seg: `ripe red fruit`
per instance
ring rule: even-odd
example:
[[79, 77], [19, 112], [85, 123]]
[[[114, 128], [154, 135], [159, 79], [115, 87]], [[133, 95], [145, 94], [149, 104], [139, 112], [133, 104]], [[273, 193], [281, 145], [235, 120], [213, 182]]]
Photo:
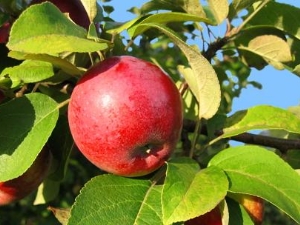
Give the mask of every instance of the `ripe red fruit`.
[[48, 148], [44, 148], [40, 153], [30, 168], [23, 174], [21, 176], [11, 180], [3, 182], [0, 182], [0, 206], [9, 204], [16, 201], [21, 199], [27, 196], [39, 186], [45, 178], [47, 174], [50, 167], [51, 163], [52, 156]]
[[69, 125], [75, 142], [83, 154], [94, 164], [105, 171], [124, 176], [141, 176], [152, 172], [162, 166], [172, 153], [178, 140], [182, 125], [182, 106], [181, 97], [173, 81], [159, 68], [153, 64], [130, 56], [110, 57], [99, 63], [87, 72], [75, 87], [70, 100], [68, 112]]
[[9, 34], [11, 27], [11, 23], [9, 22], [5, 22], [0, 28], [0, 43], [7, 43], [9, 35]]
[[40, 3], [47, 1], [48, 1], [52, 3], [58, 7], [63, 13], [69, 13], [70, 18], [77, 24], [87, 29], [89, 28], [90, 22], [89, 18], [85, 10], [85, 9], [80, 0], [33, 0], [30, 5]]
[[218, 206], [213, 209], [205, 214], [192, 219], [185, 222], [184, 225], [222, 225], [222, 216], [219, 208]]
[[258, 225], [262, 224], [263, 220], [264, 212], [264, 200], [256, 196], [249, 195], [243, 194], [231, 194], [230, 197], [237, 201], [237, 202], [243, 206], [248, 213], [255, 224]]

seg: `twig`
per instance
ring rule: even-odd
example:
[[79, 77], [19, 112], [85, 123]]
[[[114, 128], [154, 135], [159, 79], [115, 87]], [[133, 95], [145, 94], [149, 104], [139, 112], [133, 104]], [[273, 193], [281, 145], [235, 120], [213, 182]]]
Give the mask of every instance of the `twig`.
[[249, 144], [261, 145], [262, 146], [274, 148], [278, 149], [281, 153], [285, 153], [289, 150], [294, 149], [300, 150], [300, 139], [288, 139], [278, 138], [270, 136], [266, 136], [262, 135], [247, 133], [244, 133], [237, 135], [230, 138], [232, 140], [233, 140]]
[[[289, 150], [293, 149], [298, 150], [300, 150], [300, 139], [288, 139], [280, 138], [269, 136], [262, 135], [249, 133], [245, 132], [246, 133], [239, 134], [226, 139], [237, 141], [248, 144], [258, 145], [266, 147], [274, 148], [278, 149], [281, 153], [285, 153]], [[183, 124], [183, 129], [187, 132], [194, 132], [194, 131], [196, 127], [196, 122], [194, 121], [189, 120], [185, 120]], [[207, 135], [207, 128], [203, 125], [202, 128], [199, 132], [201, 134]], [[214, 133], [217, 137], [223, 134], [223, 130], [219, 130]]]

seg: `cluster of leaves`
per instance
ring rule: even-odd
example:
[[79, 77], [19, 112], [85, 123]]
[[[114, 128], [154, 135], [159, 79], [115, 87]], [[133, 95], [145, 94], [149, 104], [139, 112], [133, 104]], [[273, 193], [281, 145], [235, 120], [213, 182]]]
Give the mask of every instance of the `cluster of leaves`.
[[[1, 24], [7, 19], [6, 15], [12, 12], [18, 15], [12, 26], [9, 41], [6, 46], [1, 46], [0, 91], [6, 96], [0, 106], [0, 181], [5, 181], [18, 177], [29, 168], [44, 145], [48, 143], [53, 151], [55, 162], [49, 176], [29, 202], [50, 205], [62, 224], [70, 224], [117, 224], [120, 220], [124, 224], [178, 224], [209, 211], [219, 204], [223, 205], [223, 224], [241, 224], [233, 214], [241, 214], [241, 218], [249, 224], [253, 224], [241, 206], [233, 207], [227, 193], [250, 194], [264, 199], [281, 210], [295, 221], [300, 224], [300, 177], [295, 170], [300, 168], [297, 140], [300, 129], [299, 106], [286, 110], [270, 106], [257, 106], [236, 113], [228, 117], [233, 101], [247, 85], [261, 86], [254, 81], [248, 80], [252, 67], [262, 70], [267, 64], [279, 69], [286, 69], [299, 76], [300, 57], [298, 51], [300, 44], [299, 25], [293, 22], [299, 18], [300, 9], [273, 1], [235, 0], [230, 3], [226, 0], [209, 0], [207, 5], [201, 4], [199, 0], [180, 1], [164, 0], [150, 0], [140, 8], [132, 8], [131, 11], [137, 14], [135, 19], [120, 24], [108, 15], [114, 8], [108, 6], [101, 8], [94, 0], [82, 0], [92, 23], [88, 31], [72, 22], [51, 3], [45, 3], [28, 7], [23, 1], [13, 1], [0, 19]], [[182, 136], [173, 158], [160, 170], [145, 177], [132, 179], [105, 174], [92, 166], [77, 152], [70, 134], [66, 117], [67, 103], [73, 86], [90, 66], [109, 55], [129, 54], [152, 61], [169, 73], [177, 84], [182, 94], [185, 107], [185, 118]], [[260, 147], [253, 141], [252, 146], [228, 147], [228, 140], [249, 131], [258, 129], [265, 131], [279, 142], [276, 149]], [[227, 29], [223, 36], [211, 38], [213, 28], [223, 26], [226, 20]], [[286, 148], [279, 144], [290, 142], [296, 147]], [[27, 205], [26, 201], [6, 208]], [[280, 136], [268, 130], [281, 130]], [[243, 9], [248, 13], [242, 17], [238, 16]], [[62, 210], [57, 207], [67, 208]]]

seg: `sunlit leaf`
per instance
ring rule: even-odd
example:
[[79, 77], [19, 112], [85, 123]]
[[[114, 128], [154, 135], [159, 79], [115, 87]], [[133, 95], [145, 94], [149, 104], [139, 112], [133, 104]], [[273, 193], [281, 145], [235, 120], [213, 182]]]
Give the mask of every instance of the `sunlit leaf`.
[[51, 63], [40, 61], [31, 60], [27, 60], [25, 61], [19, 65], [12, 67], [5, 68], [2, 72], [0, 76], [7, 75], [11, 78], [12, 82], [12, 88], [18, 85], [22, 82], [27, 83], [32, 83], [41, 81], [50, 77], [54, 75], [53, 67]]
[[291, 5], [280, 3], [274, 1], [270, 1], [267, 5], [260, 10], [258, 12], [249, 22], [248, 24], [252, 26], [269, 26], [274, 27], [287, 33], [294, 36], [298, 39], [300, 39], [300, 32], [299, 25], [296, 21], [300, 21], [300, 9]]
[[56, 124], [59, 112], [57, 107], [57, 103], [49, 97], [45, 95], [37, 93], [32, 93], [0, 105], [0, 181], [4, 181], [12, 179], [21, 175], [28, 169], [35, 159], [46, 143]]
[[292, 56], [290, 50], [290, 48], [286, 41], [274, 35], [263, 35], [255, 38], [250, 41], [248, 46], [243, 46], [237, 47], [241, 50], [250, 52], [260, 56], [267, 62], [272, 65], [277, 69], [284, 69], [284, 65], [283, 64], [284, 62], [288, 62], [292, 60]]
[[127, 178], [111, 175], [103, 175], [94, 178], [87, 183], [77, 198], [71, 210], [71, 216], [68, 224], [70, 225], [77, 224], [75, 225], [98, 224], [103, 224], [112, 225], [119, 224], [121, 220], [123, 225], [144, 224], [149, 220], [153, 224], [162, 224], [160, 212], [161, 212], [161, 204], [160, 200], [161, 192], [161, 186], [153, 186], [150, 181], [141, 179], [135, 179]]
[[214, 19], [216, 22], [216, 24], [219, 24], [223, 22], [226, 18], [228, 14], [229, 10], [229, 5], [228, 0], [208, 0], [208, 3], [209, 9], [214, 18]]
[[[40, 54], [52, 54], [61, 53], [66, 51], [75, 52], [89, 52], [101, 50], [108, 48], [108, 41], [98, 43], [87, 39], [87, 33], [85, 29], [75, 24], [71, 21], [55, 6], [51, 3], [46, 2], [41, 4], [34, 5], [25, 10], [14, 23], [11, 30], [9, 41], [7, 45], [10, 50], [29, 53]], [[32, 26], [33, 20], [34, 22], [34, 26]]]
[[60, 58], [60, 57], [44, 54], [29, 54], [11, 51], [10, 53], [9, 51], [9, 56], [20, 60], [28, 59], [33, 60], [37, 60], [51, 63], [53, 65], [56, 67], [61, 69], [67, 73], [73, 75], [81, 75], [82, 73], [77, 67], [65, 59]]
[[259, 0], [233, 0], [230, 5], [229, 8], [229, 12], [228, 17], [229, 19], [233, 19], [240, 11], [247, 8], [253, 4], [254, 3], [258, 1], [261, 1]]
[[91, 21], [93, 21], [97, 14], [97, 0], [81, 0], [82, 3], [87, 13], [90, 20]]
[[199, 1], [200, 0], [184, 0], [186, 1], [178, 0], [167, 0], [163, 1], [159, 0], [154, 0], [147, 2], [143, 5], [142, 4], [141, 10], [144, 14], [145, 13], [158, 10], [170, 10], [174, 12], [187, 12], [187, 13], [196, 15], [202, 17], [206, 17], [206, 15]]
[[300, 224], [300, 175], [288, 165], [284, 160], [280, 158], [274, 153], [263, 148], [255, 146], [240, 146], [227, 149], [219, 153], [210, 161], [209, 165], [214, 165], [224, 170], [230, 181], [229, 191], [235, 193], [241, 193], [248, 194], [260, 197], [270, 202], [279, 208]]
[[206, 18], [191, 14], [175, 12], [166, 12], [168, 13], [163, 13], [155, 14], [145, 18], [135, 25], [129, 28], [128, 32], [131, 37], [135, 37], [140, 34], [144, 32], [148, 29], [152, 28], [151, 26], [147, 26], [147, 24], [153, 23], [157, 24], [162, 23], [160, 24], [165, 24], [169, 22], [183, 22], [187, 21], [202, 22], [210, 23], [210, 21], [206, 19]]
[[297, 116], [290, 112], [286, 110], [279, 108], [271, 106], [263, 105], [258, 105], [260, 106], [255, 106], [246, 110], [239, 111], [227, 119], [227, 121], [224, 126], [223, 130], [223, 134], [212, 141], [213, 142], [225, 138], [240, 134], [244, 132], [252, 130], [267, 129], [282, 129], [294, 133], [300, 133], [300, 120]]
[[184, 221], [205, 213], [213, 209], [225, 196], [227, 192], [228, 181], [223, 171], [213, 166], [209, 168], [204, 169], [199, 172], [199, 167], [193, 160], [181, 158], [182, 159], [175, 159], [168, 163], [168, 168], [162, 194], [163, 218], [165, 224], [171, 224], [175, 222]]

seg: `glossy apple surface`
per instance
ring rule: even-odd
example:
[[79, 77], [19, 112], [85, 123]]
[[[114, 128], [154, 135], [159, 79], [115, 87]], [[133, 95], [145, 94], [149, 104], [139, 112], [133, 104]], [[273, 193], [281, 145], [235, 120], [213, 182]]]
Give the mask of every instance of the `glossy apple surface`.
[[159, 68], [153, 64], [130, 56], [110, 57], [97, 64], [87, 72], [75, 87], [70, 100], [68, 112], [69, 126], [75, 142], [78, 147], [88, 160], [101, 169], [111, 173], [123, 176], [140, 176], [148, 174], [162, 166], [172, 153], [179, 138], [182, 125], [182, 106], [181, 97], [177, 88], [171, 79]]
[[89, 28], [90, 22], [87, 14], [80, 0], [33, 0], [30, 5], [40, 3], [47, 1], [51, 2], [52, 3], [58, 7], [63, 13], [69, 13], [70, 18], [77, 24], [87, 29]]
[[184, 225], [222, 225], [222, 216], [219, 208], [218, 206], [209, 212], [205, 214], [192, 219], [185, 222]]
[[0, 206], [9, 204], [21, 199], [27, 196], [39, 186], [45, 178], [47, 174], [50, 167], [51, 163], [52, 156], [48, 148], [44, 148], [40, 153], [30, 168], [23, 174], [21, 176], [11, 180], [3, 182], [0, 182]]

